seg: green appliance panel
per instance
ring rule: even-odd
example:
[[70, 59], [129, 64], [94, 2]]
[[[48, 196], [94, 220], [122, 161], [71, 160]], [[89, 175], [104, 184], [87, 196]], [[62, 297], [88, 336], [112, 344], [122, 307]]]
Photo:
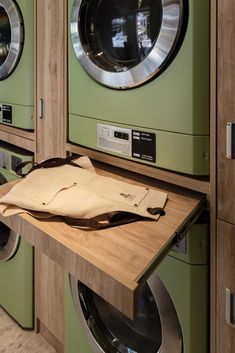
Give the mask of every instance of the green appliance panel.
[[168, 291], [173, 301], [181, 326], [185, 353], [208, 353], [209, 345], [209, 275], [208, 266], [198, 265], [190, 265], [171, 257], [167, 256], [157, 269], [158, 274]]
[[[144, 163], [149, 163], [144, 160], [138, 160], [132, 156], [128, 157], [125, 154], [98, 147], [96, 134], [97, 124], [101, 122], [108, 125], [128, 127], [135, 130], [152, 132], [156, 134], [156, 161], [152, 165], [185, 173], [197, 175], [205, 175], [209, 173], [209, 163], [208, 159], [209, 153], [209, 1], [199, 0], [189, 0], [189, 18], [187, 31], [181, 47], [174, 60], [164, 72], [150, 82], [138, 88], [127, 90], [116, 90], [107, 88], [94, 81], [84, 70], [77, 59], [70, 38], [69, 42], [69, 140], [74, 143], [94, 149], [132, 159]], [[69, 0], [69, 15], [71, 12], [73, 0]]]
[[64, 353], [94, 353], [87, 341], [87, 338], [78, 319], [76, 311], [74, 305], [70, 287], [69, 274], [66, 273], [65, 278], [65, 334], [64, 349]]
[[21, 238], [17, 252], [12, 258], [5, 262], [0, 262], [0, 279], [1, 283], [0, 290], [0, 304], [20, 325], [24, 328], [33, 328], [34, 324], [33, 305], [33, 247]]
[[[34, 285], [33, 274], [34, 268], [33, 264], [34, 260], [34, 253], [33, 248], [30, 244], [20, 237], [20, 240], [15, 252], [9, 260], [5, 261], [0, 261], [0, 305], [24, 328], [33, 328], [34, 324]], [[13, 146], [3, 142], [0, 143], [0, 174], [9, 182], [18, 179], [19, 177], [13, 170], [15, 166], [21, 162], [32, 161], [33, 157], [31, 153], [25, 150]], [[30, 167], [30, 165], [23, 168], [22, 172], [27, 172]]]
[[168, 255], [186, 263], [194, 265], [205, 265], [209, 263], [209, 249], [210, 245], [209, 240], [209, 225], [203, 221], [202, 223], [198, 223], [194, 224], [186, 235], [181, 241], [181, 242], [175, 245]]
[[33, 112], [34, 98], [34, 70], [33, 66], [34, 60], [34, 4], [34, 0], [17, 0], [16, 2], [22, 15], [24, 28], [24, 41], [22, 53], [16, 68], [10, 76], [0, 82], [0, 104], [12, 106], [12, 123], [5, 123], [8, 125], [29, 130], [33, 130], [34, 128]]
[[[145, 164], [153, 166], [158, 166], [165, 169], [170, 169], [184, 173], [195, 175], [203, 175], [208, 174], [209, 168], [209, 138], [206, 136], [194, 136], [183, 134], [179, 134], [165, 131], [155, 130], [150, 131], [156, 135], [156, 164], [145, 159]], [[94, 119], [78, 116], [70, 114], [70, 139], [72, 142], [79, 141], [79, 145], [85, 146], [105, 152], [110, 152], [110, 150], [106, 148], [97, 148], [97, 125], [94, 121]], [[132, 158], [132, 156], [127, 154], [112, 151], [111, 153], [116, 156], [121, 157], [125, 156], [126, 159], [133, 160], [140, 163], [140, 159]], [[115, 127], [130, 128], [129, 126], [124, 124], [122, 126], [116, 123]], [[138, 130], [148, 133], [150, 130], [142, 128]], [[104, 124], [107, 122], [101, 121], [98, 122]]]

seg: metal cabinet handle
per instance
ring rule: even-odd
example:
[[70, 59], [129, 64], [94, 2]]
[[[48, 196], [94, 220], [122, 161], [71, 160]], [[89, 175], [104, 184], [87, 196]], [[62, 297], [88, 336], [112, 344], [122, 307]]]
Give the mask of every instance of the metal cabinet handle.
[[227, 323], [232, 326], [235, 327], [235, 308], [234, 295], [229, 288], [226, 288], [225, 301], [225, 317], [226, 323]]
[[44, 117], [44, 99], [40, 98], [39, 113], [39, 119], [43, 119]]
[[226, 126], [226, 157], [229, 159], [235, 159], [235, 123], [228, 122]]

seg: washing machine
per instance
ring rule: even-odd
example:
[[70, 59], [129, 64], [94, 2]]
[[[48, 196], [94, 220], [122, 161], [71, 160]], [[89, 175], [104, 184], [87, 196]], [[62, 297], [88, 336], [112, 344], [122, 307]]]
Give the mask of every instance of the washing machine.
[[[33, 247], [19, 235], [10, 230], [7, 226], [0, 222], [0, 306], [13, 318], [17, 321], [22, 328], [32, 329], [34, 325], [34, 319], [33, 298], [34, 294], [33, 285], [33, 275], [34, 267], [33, 262], [34, 254]], [[25, 161], [29, 161], [33, 159], [32, 155], [28, 152], [0, 142], [0, 185], [16, 179], [18, 178], [14, 171], [15, 167], [20, 163]], [[27, 172], [29, 167], [25, 167], [23, 172]]]
[[69, 0], [69, 108], [68, 139], [72, 143], [95, 150], [149, 165], [192, 175], [209, 175], [209, 0]]
[[0, 0], [0, 123], [28, 130], [34, 130], [33, 110], [34, 90], [34, 82], [33, 78], [34, 74], [33, 66], [34, 54], [34, 43], [33, 39], [34, 33], [34, 0]]
[[194, 226], [184, 239], [171, 250], [140, 290], [139, 295], [138, 313], [134, 321], [130, 320], [88, 288], [66, 273], [65, 290], [65, 353], [205, 353], [209, 352], [208, 338], [209, 334], [209, 307], [208, 302], [209, 296], [208, 259], [209, 248], [208, 237], [208, 225], [202, 220]]

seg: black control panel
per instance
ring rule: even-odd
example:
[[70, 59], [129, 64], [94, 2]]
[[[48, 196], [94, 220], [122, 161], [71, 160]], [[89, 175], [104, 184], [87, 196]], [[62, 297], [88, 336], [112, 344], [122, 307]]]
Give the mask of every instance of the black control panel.
[[132, 157], [151, 162], [155, 163], [156, 161], [156, 134], [152, 133], [134, 130], [132, 130]]

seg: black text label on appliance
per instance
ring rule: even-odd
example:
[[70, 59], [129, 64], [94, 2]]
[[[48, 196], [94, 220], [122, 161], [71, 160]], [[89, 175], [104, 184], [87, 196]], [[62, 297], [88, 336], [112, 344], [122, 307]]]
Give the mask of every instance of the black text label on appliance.
[[152, 133], [144, 132], [142, 131], [132, 130], [132, 157], [151, 162], [155, 163], [156, 161], [156, 135]]
[[12, 124], [12, 107], [8, 105], [2, 105], [2, 120], [5, 124], [6, 123]]

